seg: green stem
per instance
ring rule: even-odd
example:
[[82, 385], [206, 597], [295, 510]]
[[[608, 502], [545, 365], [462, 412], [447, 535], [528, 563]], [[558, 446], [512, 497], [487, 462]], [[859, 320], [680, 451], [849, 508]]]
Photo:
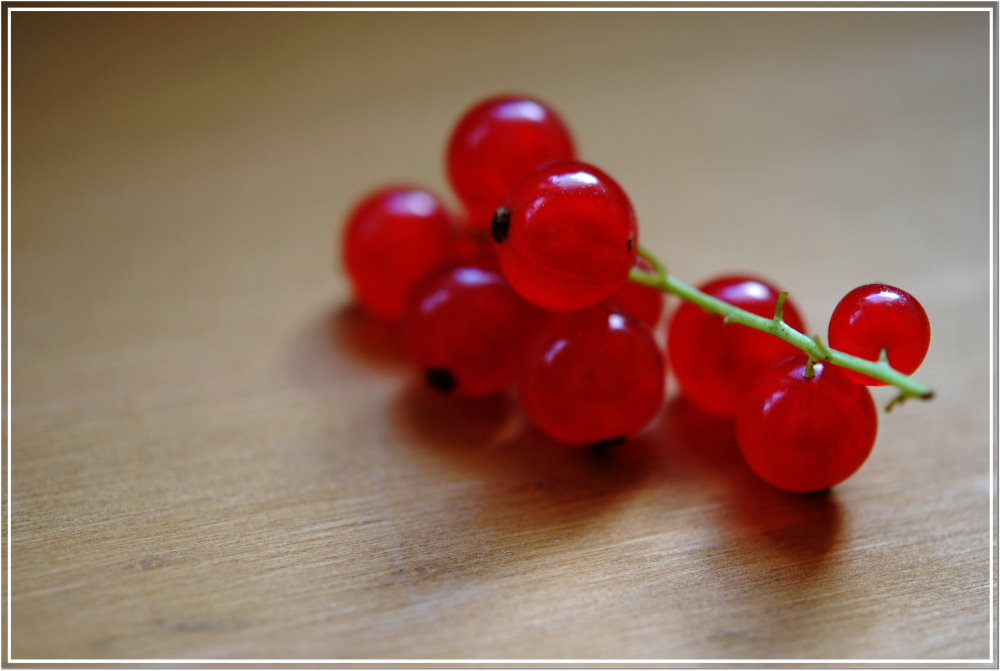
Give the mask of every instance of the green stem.
[[823, 361], [869, 376], [896, 387], [901, 393], [888, 405], [888, 410], [908, 398], [930, 399], [934, 395], [930, 388], [911, 377], [903, 374], [891, 367], [884, 357], [874, 362], [824, 346], [818, 336], [810, 337], [791, 327], [783, 320], [780, 305], [773, 318], [759, 316], [703, 292], [672, 276], [658, 259], [640, 246], [639, 253], [655, 267], [652, 273], [636, 269], [631, 272], [630, 280], [677, 296], [724, 318], [726, 322], [740, 324], [768, 333], [789, 343], [806, 353], [813, 362]]

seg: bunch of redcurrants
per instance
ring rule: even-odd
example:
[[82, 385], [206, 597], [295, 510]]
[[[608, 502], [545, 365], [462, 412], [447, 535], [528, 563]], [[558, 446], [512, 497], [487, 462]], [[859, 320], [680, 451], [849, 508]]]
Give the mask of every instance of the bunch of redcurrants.
[[[628, 280], [666, 276], [657, 259], [639, 253], [637, 220], [627, 194], [607, 173], [576, 158], [573, 139], [559, 115], [542, 101], [524, 96], [499, 96], [477, 103], [460, 118], [447, 144], [447, 176], [466, 213], [455, 218], [435, 195], [417, 186], [386, 187], [367, 196], [350, 212], [343, 237], [342, 258], [361, 308], [374, 317], [401, 325], [408, 355], [430, 386], [443, 393], [473, 396], [494, 394], [515, 386], [527, 417], [542, 432], [566, 444], [611, 446], [642, 430], [662, 408], [669, 360], [676, 383], [693, 404], [711, 415], [734, 418], [741, 452], [757, 475], [778, 488], [801, 492], [823, 490], [842, 482], [862, 465], [874, 445], [878, 417], [867, 386], [886, 382], [811, 356], [782, 339], [739, 323], [733, 316], [745, 313], [768, 317], [799, 332], [805, 329], [798, 310], [785, 294], [763, 279], [745, 276], [719, 277], [693, 291], [733, 310], [724, 314], [689, 302], [678, 307], [667, 324], [665, 353], [654, 336], [669, 285]], [[829, 346], [909, 375], [920, 365], [929, 346], [930, 326], [922, 306], [908, 292], [874, 283], [849, 292], [832, 313], [828, 335]]]

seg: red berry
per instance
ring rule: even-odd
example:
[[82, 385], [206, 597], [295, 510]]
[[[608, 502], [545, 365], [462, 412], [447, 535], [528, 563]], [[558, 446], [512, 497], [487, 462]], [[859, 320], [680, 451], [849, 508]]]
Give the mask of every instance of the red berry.
[[439, 200], [426, 190], [410, 187], [388, 187], [372, 193], [362, 200], [348, 216], [342, 248], [343, 261], [361, 307], [373, 316], [394, 322], [400, 318], [406, 296], [417, 281], [448, 258], [452, 242], [451, 219]]
[[591, 444], [615, 441], [640, 431], [660, 409], [665, 387], [665, 362], [649, 328], [636, 318], [606, 305], [599, 305], [583, 311], [552, 316], [528, 354], [520, 387], [520, 397], [528, 417], [540, 430], [556, 440], [568, 444]]
[[535, 170], [520, 181], [494, 216], [491, 231], [504, 274], [515, 289], [530, 301], [552, 310], [574, 310], [593, 305], [610, 296], [624, 284], [636, 258], [637, 223], [630, 201], [619, 185], [609, 176], [597, 168], [578, 161], [559, 161]]
[[507, 285], [494, 260], [487, 257], [447, 265], [422, 280], [410, 295], [404, 319], [404, 335], [410, 359], [422, 370], [428, 384], [440, 391], [466, 396], [485, 395], [500, 391], [511, 385], [519, 373], [526, 348], [544, 317], [543, 311], [525, 301]]
[[453, 189], [467, 208], [472, 224], [480, 230], [487, 230], [492, 216], [516, 181], [535, 168], [550, 161], [575, 157], [574, 146], [570, 133], [555, 111], [540, 101], [522, 96], [499, 96], [482, 101], [466, 112], [454, 129], [447, 147], [447, 171]]
[[[905, 375], [913, 374], [923, 360], [930, 345], [930, 324], [923, 307], [912, 295], [900, 289], [884, 284], [870, 284], [856, 288], [843, 297], [834, 310], [829, 323], [828, 338], [831, 347], [868, 360], [878, 360], [884, 348], [891, 366]], [[883, 385], [887, 383], [845, 368], [844, 373], [857, 382], [868, 385]]]
[[452, 241], [449, 258], [453, 260], [473, 260], [484, 257], [495, 258], [495, 253], [485, 233], [463, 230], [455, 232]]
[[835, 486], [849, 477], [862, 465], [872, 450], [877, 430], [877, 414], [869, 389], [845, 376], [844, 371], [836, 366], [815, 363], [813, 377], [806, 377], [806, 356], [797, 356], [782, 362], [759, 377], [741, 402], [736, 425], [739, 447], [748, 464], [762, 479], [779, 488], [796, 492], [818, 491]]
[[[623, 310], [632, 314], [652, 328], [657, 325], [663, 309], [664, 297], [661, 291], [649, 286], [635, 282], [626, 281], [623, 286], [610, 297], [609, 301]], [[654, 270], [653, 265], [645, 258], [637, 255], [635, 267], [650, 272]]]
[[[719, 416], [735, 416], [740, 398], [757, 374], [777, 362], [799, 351], [793, 346], [769, 334], [734, 323], [725, 323], [723, 317], [708, 312], [697, 305], [685, 303], [677, 311], [669, 324], [667, 353], [679, 384], [691, 402], [707, 413]], [[699, 287], [702, 291], [760, 316], [773, 317], [780, 291], [763, 280], [747, 276], [726, 276], [707, 282]], [[786, 300], [783, 307], [783, 320], [794, 329], [804, 331], [803, 321], [791, 300]]]

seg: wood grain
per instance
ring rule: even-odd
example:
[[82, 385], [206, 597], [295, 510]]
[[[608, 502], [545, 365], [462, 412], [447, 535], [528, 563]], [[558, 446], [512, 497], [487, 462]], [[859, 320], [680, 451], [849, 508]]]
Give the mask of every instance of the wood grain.
[[[12, 654], [15, 659], [754, 659], [983, 660], [991, 656], [989, 508], [989, 182], [988, 16], [985, 12], [745, 13], [17, 13], [12, 16], [12, 258], [11, 557]], [[486, 94], [524, 90], [549, 99], [570, 120], [584, 157], [615, 175], [636, 201], [643, 241], [689, 282], [732, 270], [756, 271], [788, 287], [816, 333], [842, 293], [869, 280], [898, 283], [922, 299], [931, 317], [935, 341], [919, 376], [937, 389], [938, 399], [882, 415], [878, 448], [858, 475], [825, 496], [789, 496], [761, 484], [738, 459], [731, 426], [702, 416], [671, 387], [665, 408], [648, 430], [604, 460], [553, 444], [530, 430], [511, 398], [456, 402], [426, 393], [407, 370], [395, 331], [368, 320], [353, 307], [336, 250], [343, 215], [358, 195], [381, 183], [404, 180], [446, 192], [440, 155], [450, 125], [465, 107]]]

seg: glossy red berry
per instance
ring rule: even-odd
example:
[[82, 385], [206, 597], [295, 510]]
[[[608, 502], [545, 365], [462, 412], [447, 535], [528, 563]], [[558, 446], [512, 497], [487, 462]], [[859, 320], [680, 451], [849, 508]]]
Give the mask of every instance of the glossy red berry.
[[[791, 345], [769, 334], [734, 323], [725, 323], [723, 317], [713, 314], [694, 304], [684, 303], [675, 313], [668, 326], [667, 353], [678, 383], [691, 402], [707, 413], [719, 416], [734, 416], [742, 395], [758, 373], [779, 361], [799, 351]], [[718, 278], [699, 286], [702, 291], [760, 316], [773, 317], [780, 291], [762, 279], [739, 275]], [[803, 332], [804, 326], [798, 311], [789, 298], [783, 305], [783, 319], [793, 328]]]
[[807, 377], [805, 355], [789, 359], [762, 373], [741, 402], [736, 425], [739, 447], [748, 464], [762, 479], [779, 488], [795, 492], [811, 492], [833, 487], [851, 476], [864, 462], [872, 451], [877, 429], [877, 413], [870, 393], [866, 387], [849, 379], [839, 367], [815, 363], [813, 377]]
[[450, 260], [473, 260], [486, 257], [495, 259], [495, 253], [486, 234], [481, 232], [474, 232], [466, 230], [459, 230], [453, 237], [449, 256]]
[[575, 310], [596, 304], [617, 291], [625, 282], [637, 256], [637, 223], [630, 201], [619, 185], [603, 171], [579, 161], [559, 161], [535, 170], [517, 184], [492, 219], [491, 232], [504, 274], [515, 289], [531, 302], [553, 310]]
[[417, 281], [448, 258], [452, 244], [452, 225], [450, 217], [439, 200], [426, 190], [412, 187], [389, 187], [371, 193], [358, 204], [348, 217], [343, 236], [342, 257], [356, 297], [363, 309], [375, 317], [396, 322], [401, 316], [405, 298]]
[[[884, 348], [891, 367], [907, 375], [912, 374], [920, 365], [929, 349], [930, 339], [930, 324], [924, 308], [912, 295], [900, 289], [884, 284], [870, 284], [856, 288], [843, 297], [834, 310], [829, 323], [828, 340], [831, 347], [865, 359], [878, 360]], [[868, 385], [883, 385], [887, 383], [854, 371], [844, 369], [845, 373], [855, 381]]]
[[[649, 286], [635, 282], [627, 281], [607, 300], [623, 310], [632, 314], [652, 328], [656, 327], [658, 323], [663, 310], [664, 298], [663, 292]], [[647, 259], [637, 255], [635, 267], [644, 271], [651, 272], [655, 269]]]
[[552, 160], [574, 158], [574, 143], [567, 128], [556, 112], [541, 101], [523, 96], [499, 96], [482, 101], [467, 111], [456, 125], [449, 140], [446, 159], [448, 176], [454, 190], [467, 209], [472, 226], [481, 230], [487, 230], [493, 214], [517, 180], [535, 168]]
[[411, 359], [422, 372], [428, 385], [442, 392], [468, 396], [486, 395], [503, 390], [512, 384], [520, 372], [525, 350], [545, 316], [543, 311], [527, 302], [512, 290], [490, 257], [445, 265], [420, 282], [409, 297], [403, 323], [406, 346]]
[[631, 315], [603, 304], [582, 311], [552, 316], [527, 356], [524, 375], [519, 388], [523, 406], [529, 418], [536, 427], [557, 441], [568, 444], [596, 444], [617, 441], [640, 431], [660, 409], [665, 387], [665, 362], [649, 328]]

